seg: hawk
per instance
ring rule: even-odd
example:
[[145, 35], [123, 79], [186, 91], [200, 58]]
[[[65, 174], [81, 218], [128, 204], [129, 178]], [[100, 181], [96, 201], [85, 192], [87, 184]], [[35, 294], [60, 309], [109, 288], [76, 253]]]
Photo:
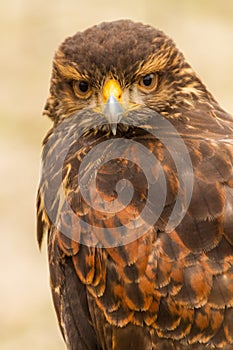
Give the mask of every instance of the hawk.
[[42, 168], [37, 200], [37, 234], [39, 245], [46, 234], [48, 242], [48, 254], [52, 295], [60, 327], [68, 350], [137, 350], [233, 349], [233, 137], [233, 117], [222, 109], [169, 37], [151, 26], [126, 20], [120, 20], [97, 25], [66, 39], [55, 54], [49, 95], [44, 113], [54, 122], [43, 143]]

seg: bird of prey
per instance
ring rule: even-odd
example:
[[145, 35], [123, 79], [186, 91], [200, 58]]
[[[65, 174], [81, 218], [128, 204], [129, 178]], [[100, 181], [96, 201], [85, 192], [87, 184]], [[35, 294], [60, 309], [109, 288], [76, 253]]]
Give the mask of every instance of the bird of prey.
[[54, 124], [43, 142], [42, 168], [37, 201], [37, 233], [40, 246], [44, 235], [48, 238], [48, 254], [52, 295], [60, 327], [67, 349], [73, 350], [138, 350], [233, 349], [233, 117], [223, 110], [170, 38], [161, 31], [150, 26], [128, 20], [121, 20], [97, 25], [66, 39], [59, 48], [54, 57], [50, 91], [44, 112]]

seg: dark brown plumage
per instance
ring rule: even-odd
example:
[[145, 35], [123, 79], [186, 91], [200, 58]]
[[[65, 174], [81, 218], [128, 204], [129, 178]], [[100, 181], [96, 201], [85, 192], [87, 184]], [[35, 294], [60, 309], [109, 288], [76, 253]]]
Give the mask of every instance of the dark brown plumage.
[[[66, 40], [55, 54], [50, 93], [44, 112], [54, 123], [44, 141], [41, 179], [38, 194], [38, 244], [47, 233], [52, 295], [60, 326], [67, 348], [74, 350], [103, 350], [206, 349], [217, 348], [227, 350], [233, 349], [233, 161], [233, 118], [220, 107], [171, 40], [162, 32], [151, 27], [129, 21], [118, 21], [95, 26]], [[119, 202], [116, 187], [123, 178], [130, 181], [134, 190], [129, 203]], [[152, 173], [158, 184], [166, 184], [166, 189], [161, 185], [159, 192], [148, 185], [148, 173]], [[167, 229], [180, 192], [181, 199], [176, 210], [176, 225]], [[140, 216], [149, 201], [149, 216]], [[182, 167], [181, 178], [177, 166], [182, 160], [187, 166]], [[188, 188], [181, 184], [189, 179], [193, 180]], [[190, 203], [186, 208], [188, 191], [191, 191]], [[151, 217], [158, 212], [158, 217], [151, 225]], [[84, 199], [80, 183], [84, 184], [86, 195]], [[119, 210], [108, 210], [116, 202]], [[122, 182], [120, 191], [124, 191], [127, 182]], [[155, 156], [159, 162], [150, 161], [150, 155]], [[164, 194], [161, 213], [158, 208]], [[139, 227], [147, 227], [137, 235]]]

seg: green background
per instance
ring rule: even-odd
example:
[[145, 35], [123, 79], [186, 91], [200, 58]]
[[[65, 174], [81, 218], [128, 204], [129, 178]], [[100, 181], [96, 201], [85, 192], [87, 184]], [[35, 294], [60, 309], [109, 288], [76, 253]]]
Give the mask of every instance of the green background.
[[151, 24], [162, 29], [174, 39], [178, 46], [223, 107], [229, 111], [233, 111], [233, 0], [134, 0], [130, 1], [122, 0], [115, 1], [109, 0], [52, 0], [48, 1], [34, 0], [10, 0], [0, 2], [0, 40], [1, 44], [0, 65], [0, 184], [0, 325], [0, 349], [7, 350], [29, 349], [38, 350], [61, 350], [65, 348], [58, 329], [50, 296], [45, 244], [43, 246], [42, 253], [39, 253], [35, 237], [35, 194], [38, 183], [41, 140], [51, 123], [41, 114], [48, 90], [52, 58], [58, 45], [65, 37], [94, 24], [107, 20], [127, 18]]

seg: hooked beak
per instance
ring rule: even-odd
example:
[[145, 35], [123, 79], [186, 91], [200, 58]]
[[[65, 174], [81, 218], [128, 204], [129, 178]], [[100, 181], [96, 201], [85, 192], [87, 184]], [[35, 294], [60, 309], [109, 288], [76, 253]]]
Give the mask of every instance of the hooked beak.
[[125, 110], [124, 109], [121, 104], [122, 91], [120, 86], [118, 82], [113, 79], [109, 79], [105, 84], [103, 90], [103, 99], [105, 104], [104, 107], [103, 112], [107, 119], [110, 125], [113, 135], [116, 135], [117, 127], [117, 126], [121, 119]]
[[117, 100], [114, 95], [110, 95], [104, 108], [103, 112], [107, 118], [109, 122], [113, 135], [116, 135], [117, 125], [120, 121], [122, 117], [122, 114], [124, 111], [123, 107], [120, 104]]

